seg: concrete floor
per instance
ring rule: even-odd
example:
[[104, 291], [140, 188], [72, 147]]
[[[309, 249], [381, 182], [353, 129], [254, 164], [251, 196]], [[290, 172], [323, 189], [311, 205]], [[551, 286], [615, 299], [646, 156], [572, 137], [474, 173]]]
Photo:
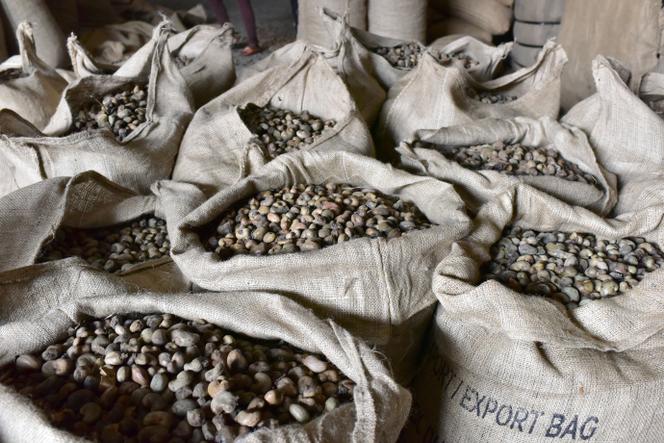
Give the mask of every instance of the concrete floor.
[[[290, 0], [251, 0], [256, 18], [257, 31], [259, 43], [266, 50], [251, 57], [245, 57], [240, 54], [242, 47], [234, 49], [235, 64], [238, 70], [263, 58], [276, 49], [296, 39], [296, 31], [293, 18], [291, 13]], [[244, 27], [236, 0], [225, 0], [224, 2], [234, 27], [242, 37], [244, 42], [245, 34]], [[162, 5], [175, 10], [186, 10], [201, 3], [207, 7], [207, 1], [177, 0], [152, 0], [153, 3]]]

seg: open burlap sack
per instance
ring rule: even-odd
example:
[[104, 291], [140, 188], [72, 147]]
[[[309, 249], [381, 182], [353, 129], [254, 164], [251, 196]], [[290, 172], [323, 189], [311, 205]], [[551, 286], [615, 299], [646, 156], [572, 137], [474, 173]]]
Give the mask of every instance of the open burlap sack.
[[505, 43], [495, 46], [487, 44], [469, 35], [450, 35], [438, 39], [429, 45], [429, 50], [437, 56], [459, 54], [464, 54], [469, 56], [478, 63], [466, 69], [473, 79], [482, 82], [494, 79], [500, 72], [506, 59], [511, 51], [513, 43], [511, 42]]
[[[560, 84], [560, 73], [567, 59], [564, 49], [551, 40], [543, 49], [535, 64], [499, 78], [485, 82], [477, 82], [465, 71], [455, 66], [442, 66], [432, 55], [424, 54], [417, 67], [390, 89], [379, 119], [376, 133], [379, 156], [389, 157], [395, 144], [413, 137], [417, 129], [432, 129], [467, 123], [484, 118], [510, 118], [520, 116], [536, 118], [545, 117], [557, 118], [559, 110]], [[516, 100], [505, 103], [484, 103], [468, 94], [473, 91], [516, 96]]]
[[0, 109], [8, 109], [14, 111], [39, 129], [43, 129], [57, 108], [60, 96], [67, 85], [66, 81], [52, 68], [37, 56], [32, 26], [25, 21], [18, 25], [16, 32], [20, 55], [16, 64], [9, 62], [0, 65], [0, 76], [8, 75], [12, 72], [19, 72], [19, 77], [0, 81]]
[[205, 187], [208, 193], [231, 185], [251, 174], [258, 168], [272, 160], [258, 145], [248, 143], [253, 135], [238, 113], [238, 108], [252, 103], [258, 106], [270, 105], [300, 113], [306, 111], [318, 117], [336, 122], [334, 127], [326, 129], [320, 137], [303, 149], [309, 151], [348, 151], [372, 156], [374, 152], [373, 143], [368, 129], [345, 84], [321, 55], [307, 47], [299, 59], [287, 66], [279, 65], [251, 77], [198, 110], [187, 130], [183, 139], [173, 173], [173, 179]]
[[[382, 47], [393, 47], [412, 42], [413, 41], [386, 37], [368, 32], [358, 28], [353, 27], [349, 27], [347, 36], [352, 40], [354, 40], [352, 44], [359, 49], [362, 58], [368, 60], [368, 65], [370, 69], [385, 90], [388, 90], [404, 76], [412, 70], [392, 66], [383, 56], [374, 52], [375, 48]], [[421, 43], [415, 42], [422, 52], [426, 51], [426, 47]]]
[[[568, 111], [577, 103], [594, 93], [594, 75], [591, 69], [591, 62], [599, 55], [614, 57], [624, 61], [631, 71], [635, 74], [633, 88], [642, 75], [655, 69], [658, 62], [662, 27], [659, 18], [662, 5], [659, 0], [633, 0], [627, 3], [620, 0], [595, 0], [577, 1], [557, 0], [553, 2], [546, 0], [526, 0], [520, 3], [535, 12], [551, 10], [560, 17], [562, 12], [562, 20], [546, 20], [562, 22], [558, 41], [568, 51], [570, 62], [564, 71], [561, 95], [561, 105], [564, 111]], [[515, 8], [516, 19], [520, 19], [518, 8]], [[532, 21], [526, 16], [523, 21]]]
[[[221, 191], [199, 206], [192, 200], [192, 211], [171, 234], [171, 254], [186, 276], [202, 288], [213, 290], [264, 290], [282, 293], [315, 310], [322, 316], [333, 318], [353, 333], [379, 346], [391, 361], [397, 378], [405, 381], [411, 376], [423, 333], [432, 315], [431, 272], [436, 263], [449, 252], [449, 244], [467, 231], [469, 222], [462, 210], [463, 204], [451, 185], [428, 177], [418, 177], [366, 157], [345, 152], [322, 153], [309, 151], [280, 156], [253, 175]], [[223, 261], [205, 249], [199, 237], [198, 230], [214, 220], [235, 204], [263, 190], [287, 186], [297, 183], [322, 183], [327, 182], [345, 183], [369, 187], [414, 203], [436, 226], [387, 241], [383, 240], [357, 239], [310, 252], [257, 257], [242, 254]]]
[[642, 174], [659, 172], [664, 164], [664, 121], [628, 87], [630, 72], [616, 60], [598, 56], [593, 60], [593, 73], [597, 92], [576, 105], [564, 116], [563, 121], [580, 128], [587, 133], [601, 163], [610, 171], [618, 174], [621, 182], [639, 178]]
[[[173, 35], [168, 40], [168, 47], [172, 57], [179, 68], [193, 96], [194, 104], [199, 107], [228, 89], [236, 79], [231, 50], [233, 27], [229, 22], [222, 26], [216, 25], [200, 25]], [[151, 40], [138, 49], [126, 60], [115, 63], [104, 62], [104, 58], [97, 59], [80, 43], [77, 37], [71, 36], [68, 41], [68, 49], [75, 73], [80, 77], [105, 74], [132, 76], [143, 63], [144, 57], [154, 50], [155, 41]]]
[[347, 14], [347, 15], [352, 26], [365, 30], [367, 29], [367, 0], [300, 0], [298, 6], [298, 21], [297, 38], [321, 47], [331, 48], [334, 43], [334, 39], [329, 33], [326, 25], [321, 14], [321, 8], [326, 8], [338, 14]]
[[253, 75], [278, 66], [285, 66], [295, 63], [309, 51], [320, 54], [343, 80], [359, 110], [370, 128], [377, 118], [386, 96], [385, 92], [376, 79], [369, 53], [353, 36], [347, 17], [338, 15], [329, 10], [325, 9], [320, 13], [324, 14], [323, 18], [328, 25], [330, 33], [335, 36], [332, 50], [307, 43], [302, 40], [297, 40], [278, 49], [262, 60], [243, 69], [239, 74], [236, 84], [240, 83]]
[[216, 97], [231, 87], [235, 80], [235, 72], [231, 50], [233, 39], [233, 26], [228, 23], [222, 26], [212, 25], [200, 25], [175, 35], [168, 40], [169, 49], [178, 62], [184, 64], [181, 68], [182, 74], [193, 96], [195, 106], [199, 107]]
[[[562, 125], [548, 117], [537, 119], [518, 117], [509, 120], [487, 119], [464, 125], [453, 126], [436, 130], [417, 130], [415, 139], [434, 144], [431, 149], [414, 147], [408, 142], [402, 142], [397, 150], [401, 157], [401, 166], [418, 174], [429, 175], [454, 185], [469, 207], [475, 210], [484, 204], [493, 200], [517, 183], [524, 183], [549, 194], [567, 203], [588, 208], [602, 215], [608, 214], [616, 203], [616, 177], [604, 169], [598, 162], [585, 134], [579, 129]], [[563, 158], [579, 166], [583, 171], [592, 175], [597, 179], [597, 186], [587, 183], [576, 182], [553, 176], [508, 175], [494, 170], [474, 170], [463, 167], [443, 154], [451, 148], [495, 143], [502, 142], [506, 144], [520, 144], [527, 147], [547, 147], [558, 151]]]
[[398, 39], [425, 42], [426, 37], [427, 17], [427, 0], [403, 0], [396, 2], [389, 0], [367, 0], [367, 22], [369, 32], [382, 36]]
[[[190, 195], [197, 199], [199, 191], [192, 187], [181, 189], [178, 195], [168, 193], [165, 199], [156, 185], [151, 194], [141, 195], [115, 184], [94, 172], [85, 172], [73, 177], [60, 177], [46, 180], [16, 191], [0, 199], [0, 231], [3, 237], [4, 252], [0, 258], [0, 272], [13, 269], [22, 268], [26, 271], [38, 262], [42, 248], [53, 239], [57, 230], [63, 227], [83, 229], [106, 227], [126, 223], [145, 215], [154, 215], [176, 225], [183, 215], [179, 208], [188, 207], [185, 202]], [[149, 289], [168, 292], [186, 291], [190, 285], [167, 254], [162, 258], [150, 260], [136, 265], [129, 269], [111, 275]], [[63, 261], [69, 262], [76, 261], [88, 266], [82, 259], [72, 258], [45, 263], [37, 266], [54, 266]]]
[[[192, 107], [188, 90], [182, 77], [165, 47], [168, 34], [163, 24], [155, 33], [156, 44], [154, 50], [144, 61], [142, 72], [134, 77], [126, 77], [115, 74], [111, 76], [104, 75], [81, 78], [67, 87], [56, 112], [43, 134], [9, 111], [0, 111], [0, 172], [0, 196], [22, 187], [49, 178], [60, 176], [71, 176], [89, 170], [95, 170], [115, 182], [140, 193], [147, 193], [153, 182], [170, 176], [184, 130], [192, 115]], [[109, 129], [102, 129], [68, 134], [79, 108], [90, 102], [91, 97], [99, 96], [135, 82], [147, 82], [147, 102], [146, 121], [119, 142]]]
[[623, 295], [591, 302], [573, 310], [541, 297], [520, 294], [495, 281], [479, 282], [481, 264], [489, 259], [489, 246], [500, 238], [503, 227], [512, 224], [533, 229], [587, 232], [609, 239], [638, 235], [661, 245], [664, 240], [664, 207], [652, 207], [621, 219], [603, 219], [581, 208], [568, 206], [542, 193], [521, 186], [486, 205], [477, 217], [473, 233], [453, 246], [453, 251], [437, 266], [432, 285], [440, 304], [434, 322], [431, 348], [412, 388], [418, 403], [405, 436], [407, 441], [419, 441], [426, 432], [437, 437], [434, 441], [507, 441], [514, 442], [579, 441], [616, 442], [627, 441], [658, 442], [663, 431], [658, 408], [664, 398], [664, 341], [662, 331], [664, 308], [661, 297], [664, 269], [647, 274], [637, 287]]
[[[254, 292], [179, 294], [135, 293], [113, 281], [104, 280], [102, 276], [80, 272], [76, 278], [77, 269], [52, 269], [34, 268], [29, 274], [12, 271], [0, 274], [0, 365], [8, 364], [19, 354], [37, 351], [61, 338], [69, 328], [89, 316], [96, 317], [118, 314], [163, 312], [194, 320], [201, 319], [235, 332], [262, 339], [280, 339], [308, 351], [323, 354], [355, 383], [353, 402], [345, 404], [303, 425], [294, 425], [256, 431], [238, 438], [236, 442], [332, 442], [345, 441], [358, 443], [395, 441], [409, 411], [411, 400], [409, 392], [395, 382], [384, 364], [374, 351], [332, 321], [319, 319], [309, 310], [279, 295]], [[86, 441], [51, 426], [45, 414], [12, 388], [0, 384], [0, 439], [17, 443], [38, 441], [61, 442], [81, 442]]]
[[91, 31], [82, 35], [81, 40], [82, 44], [90, 53], [97, 63], [118, 67], [142, 47], [150, 41], [154, 26], [149, 23], [141, 21], [129, 21], [123, 23], [111, 24], [94, 29]]

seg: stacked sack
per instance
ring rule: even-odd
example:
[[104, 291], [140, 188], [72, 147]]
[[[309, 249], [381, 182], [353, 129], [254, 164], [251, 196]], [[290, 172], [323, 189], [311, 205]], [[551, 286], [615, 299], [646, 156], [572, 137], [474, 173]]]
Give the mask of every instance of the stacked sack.
[[514, 45], [511, 55], [511, 61], [515, 70], [533, 63], [541, 49], [549, 39], [557, 37], [561, 29], [561, 22], [565, 4], [565, 0], [515, 0], [514, 11]]
[[326, 8], [337, 14], [346, 14], [351, 26], [385, 37], [403, 40], [412, 40], [422, 42], [426, 41], [426, 14], [427, 4], [425, 0], [407, 0], [396, 2], [385, 0], [328, 0], [322, 1], [307, 0], [299, 2], [298, 33], [298, 39], [319, 46], [330, 48], [334, 42], [333, 38], [327, 33], [326, 26], [320, 14], [321, 8]]
[[505, 34], [510, 30], [512, 19], [512, 6], [513, 0], [432, 0], [429, 5], [429, 19], [428, 38], [430, 42], [445, 35], [458, 34], [470, 35], [486, 43], [490, 43], [493, 37]]

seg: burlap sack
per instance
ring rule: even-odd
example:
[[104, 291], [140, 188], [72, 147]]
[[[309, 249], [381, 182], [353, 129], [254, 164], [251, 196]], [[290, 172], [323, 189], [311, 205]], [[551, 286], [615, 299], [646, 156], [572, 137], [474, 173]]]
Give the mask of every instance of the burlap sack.
[[623, 183], [619, 190], [617, 203], [613, 211], [613, 215], [619, 215], [656, 205], [660, 205], [664, 204], [664, 174], [660, 173], [655, 173], [651, 174], [644, 174], [638, 177]]
[[401, 0], [396, 2], [392, 0], [367, 0], [367, 15], [368, 31], [381, 36], [386, 37], [403, 40], [412, 40], [424, 43], [426, 39], [427, 17], [427, 0]]
[[[418, 174], [429, 175], [454, 185], [468, 206], [475, 210], [484, 204], [493, 200], [517, 183], [524, 183], [549, 194], [567, 203], [588, 208], [601, 215], [608, 214], [616, 203], [616, 177], [605, 170], [598, 162], [585, 134], [579, 129], [562, 125], [548, 117], [537, 120], [521, 117], [509, 120], [487, 119], [468, 124], [432, 130], [416, 130], [416, 139], [437, 145], [434, 149], [415, 148], [408, 142], [402, 142], [397, 150], [401, 157], [401, 166]], [[445, 157], [443, 153], [451, 148], [499, 142], [510, 144], [518, 143], [528, 147], [549, 147], [559, 152], [562, 157], [578, 166], [584, 171], [596, 177], [597, 185], [575, 182], [552, 176], [525, 176], [509, 175], [491, 170], [475, 170], [464, 168], [458, 163]]]
[[371, 136], [344, 83], [322, 56], [307, 47], [298, 61], [286, 66], [278, 65], [248, 79], [207, 104], [198, 110], [183, 139], [173, 173], [173, 179], [203, 186], [209, 193], [235, 183], [270, 161], [270, 157], [257, 146], [247, 144], [253, 135], [240, 117], [237, 108], [253, 103], [259, 106], [271, 105], [297, 112], [307, 111], [316, 116], [336, 121], [336, 126], [325, 130], [322, 136], [304, 149], [308, 151], [348, 151], [372, 156], [374, 152]]
[[[0, 272], [20, 268], [29, 269], [38, 261], [42, 248], [53, 239], [57, 230], [64, 226], [83, 229], [103, 227], [126, 223], [144, 215], [153, 214], [175, 225], [183, 215], [178, 208], [189, 207], [182, 202], [192, 194], [195, 199], [199, 192], [194, 189], [184, 190], [178, 195], [169, 194], [164, 198], [156, 185], [150, 194], [140, 195], [115, 184], [95, 172], [86, 172], [73, 177], [60, 177], [46, 180], [16, 191], [0, 199], [0, 231], [3, 239], [4, 251], [0, 258]], [[132, 283], [154, 290], [168, 292], [187, 291], [190, 285], [169, 256], [135, 265], [130, 269], [112, 275]], [[87, 265], [82, 259], [73, 258], [45, 263], [49, 267], [60, 261], [77, 262]]]
[[312, 44], [330, 49], [334, 43], [334, 39], [329, 32], [321, 14], [321, 9], [326, 8], [337, 14], [347, 14], [351, 25], [360, 29], [367, 30], [367, 0], [300, 0], [298, 4], [298, 23], [297, 36], [298, 40], [304, 40]]
[[43, 129], [56, 109], [62, 92], [67, 85], [66, 81], [52, 68], [37, 56], [36, 52], [32, 26], [24, 21], [17, 27], [16, 36], [19, 47], [20, 56], [18, 57], [19, 65], [8, 61], [0, 65], [0, 77], [4, 74], [17, 69], [21, 71], [20, 77], [0, 82], [0, 109], [8, 109], [15, 112], [38, 128]]
[[[366, 157], [344, 152], [323, 153], [310, 151], [281, 156], [251, 176], [221, 191], [199, 206], [184, 218], [171, 237], [171, 254], [186, 276], [202, 288], [213, 290], [266, 290], [280, 292], [317, 311], [321, 316], [333, 318], [353, 333], [377, 345], [390, 359], [398, 379], [406, 380], [410, 377], [423, 333], [432, 315], [431, 272], [436, 262], [446, 255], [450, 243], [465, 233], [468, 227], [468, 220], [462, 211], [462, 201], [449, 184], [427, 177], [417, 177]], [[437, 226], [388, 241], [382, 240], [358, 239], [310, 252], [258, 257], [242, 254], [223, 261], [205, 250], [197, 232], [199, 228], [213, 221], [236, 203], [260, 191], [300, 183], [318, 183], [335, 182], [369, 187], [414, 203]]]
[[433, 342], [413, 389], [418, 406], [414, 408], [413, 420], [405, 434], [407, 441], [422, 441], [423, 435], [435, 435], [434, 441], [473, 441], [546, 442], [550, 441], [657, 442], [664, 431], [659, 411], [664, 395], [664, 341], [662, 333], [664, 310], [661, 295], [664, 269], [649, 273], [641, 283], [627, 294], [593, 302], [572, 310], [540, 297], [520, 294], [495, 281], [479, 283], [481, 263], [489, 259], [488, 251], [506, 225], [513, 224], [534, 229], [588, 232], [603, 238], [642, 236], [661, 245], [664, 240], [664, 207], [653, 207], [621, 219], [603, 219], [581, 208], [568, 206], [544, 194], [523, 187], [502, 196], [482, 209], [476, 220], [475, 230], [469, 237], [453, 246], [453, 251], [437, 266], [432, 286], [440, 303], [433, 327]]
[[644, 75], [640, 81], [639, 90], [639, 96], [643, 101], [647, 103], [649, 107], [655, 111], [660, 117], [664, 117], [664, 74], [657, 72], [652, 72]]
[[[153, 182], [170, 176], [184, 129], [191, 117], [192, 111], [189, 94], [183, 79], [165, 47], [168, 34], [165, 25], [156, 29], [154, 38], [157, 42], [154, 50], [144, 61], [142, 72], [134, 77], [126, 77], [115, 74], [111, 76], [92, 76], [79, 79], [67, 87], [55, 114], [44, 131], [48, 135], [44, 135], [9, 111], [0, 112], [0, 185], [0, 195], [4, 195], [14, 190], [45, 179], [60, 176], [71, 176], [89, 170], [95, 170], [115, 182], [140, 193], [147, 193]], [[89, 102], [91, 96], [99, 96], [138, 81], [146, 81], [148, 86], [146, 122], [140, 125], [122, 141], [118, 141], [110, 130], [105, 129], [67, 134], [72, 126], [72, 121], [80, 106]]]
[[[563, 78], [561, 96], [561, 105], [566, 112], [578, 102], [594, 93], [593, 74], [590, 68], [592, 60], [601, 55], [614, 57], [624, 61], [635, 76], [635, 85], [642, 75], [655, 69], [657, 63], [661, 33], [659, 15], [662, 5], [659, 0], [633, 0], [629, 2], [618, 0], [551, 1], [539, 0], [535, 2], [545, 8], [563, 9], [555, 6], [564, 4], [564, 11], [558, 41], [567, 50], [571, 61], [563, 72]], [[534, 0], [525, 0], [522, 4], [529, 5]]]
[[[171, 36], [168, 40], [168, 47], [172, 57], [180, 68], [182, 74], [193, 96], [195, 106], [200, 107], [229, 88], [235, 80], [235, 73], [231, 50], [233, 27], [228, 23], [222, 26], [214, 25], [200, 25]], [[134, 52], [132, 56], [121, 63], [112, 63], [104, 62], [104, 57], [98, 60], [80, 43], [76, 37], [72, 35], [68, 42], [68, 48], [73, 67], [79, 77], [103, 74], [112, 74], [118, 71], [123, 75], [128, 75], [140, 65], [147, 54], [154, 50], [154, 40], [150, 41]]]
[[[374, 49], [380, 47], [392, 47], [404, 44], [411, 41], [380, 36], [354, 27], [349, 27], [347, 36], [358, 50], [362, 59], [366, 59], [370, 70], [385, 90], [388, 90], [404, 76], [412, 70], [392, 66], [384, 57], [374, 52]], [[416, 42], [422, 52], [426, 52], [426, 48], [423, 44]]]
[[[564, 49], [551, 40], [543, 49], [536, 63], [529, 67], [487, 82], [475, 82], [467, 72], [457, 67], [440, 65], [430, 54], [424, 54], [417, 67], [390, 89], [379, 119], [376, 133], [379, 156], [390, 156], [393, 147], [401, 141], [412, 138], [417, 129], [431, 129], [467, 123], [484, 118], [509, 118], [519, 116], [536, 118], [545, 117], [557, 118], [559, 110], [560, 84], [560, 73], [567, 59]], [[468, 90], [485, 91], [516, 96], [516, 100], [502, 104], [489, 104], [481, 102], [469, 95]]]
[[[506, 33], [510, 28], [512, 20], [512, 9], [495, 0], [444, 0], [441, 5], [443, 10], [451, 16], [459, 18], [489, 32], [493, 35], [500, 35]], [[436, 1], [441, 4], [441, 0]]]
[[89, 32], [82, 35], [81, 40], [82, 44], [89, 52], [96, 63], [103, 65], [115, 66], [116, 68], [128, 59], [139, 49], [150, 41], [154, 28], [152, 24], [140, 21], [131, 21], [123, 23], [112, 24], [97, 28]]
[[66, 52], [64, 46], [64, 34], [44, 0], [0, 0], [0, 8], [11, 30], [17, 30], [21, 23], [28, 21], [34, 24], [35, 39], [36, 45], [33, 43], [34, 50], [37, 55], [42, 60], [49, 66], [54, 67], [62, 67], [66, 66], [67, 62]]
[[455, 17], [446, 17], [428, 25], [427, 34], [429, 41], [434, 41], [439, 38], [445, 36], [459, 34], [472, 36], [485, 43], [491, 43], [492, 39], [492, 35], [485, 30], [477, 26]]
[[219, 95], [231, 87], [235, 80], [235, 72], [231, 50], [231, 46], [233, 42], [233, 26], [228, 23], [222, 26], [212, 25], [200, 25], [169, 38], [168, 43], [172, 56], [185, 65], [181, 67], [182, 74], [193, 96], [195, 106], [198, 108]]
[[599, 55], [593, 62], [593, 75], [597, 92], [571, 109], [564, 117], [562, 121], [580, 128], [586, 132], [600, 162], [610, 171], [618, 175], [621, 184], [633, 178], [637, 179], [644, 174], [660, 172], [664, 162], [664, 121], [626, 85], [629, 81], [629, 71], [617, 61]]
[[[28, 275], [14, 272], [0, 274], [0, 365], [10, 363], [19, 354], [37, 351], [61, 338], [69, 328], [88, 316], [99, 317], [116, 314], [167, 312], [187, 319], [204, 319], [228, 330], [262, 339], [280, 339], [310, 352], [322, 353], [345, 374], [356, 383], [353, 402], [345, 404], [303, 425], [295, 425], [256, 431], [238, 438], [236, 442], [304, 442], [329, 443], [341, 441], [358, 443], [395, 441], [409, 411], [412, 397], [407, 390], [396, 383], [382, 361], [367, 345], [333, 322], [315, 317], [310, 311], [279, 295], [253, 292], [243, 293], [165, 294], [149, 293], [136, 293], [90, 272], [72, 268], [64, 268], [59, 270], [35, 268]], [[17, 443], [44, 442], [81, 442], [86, 441], [51, 426], [45, 414], [12, 388], [0, 384], [0, 440]]]
[[469, 56], [478, 63], [465, 70], [478, 82], [493, 80], [501, 71], [504, 63], [512, 48], [513, 42], [504, 43], [497, 46], [489, 45], [471, 36], [450, 35], [439, 39], [429, 45], [429, 51], [438, 56], [443, 55], [449, 55], [461, 53]]
[[238, 75], [237, 84], [256, 74], [278, 66], [285, 66], [295, 63], [309, 51], [319, 54], [327, 61], [337, 74], [344, 81], [353, 100], [370, 128], [377, 118], [386, 96], [385, 91], [375, 78], [368, 52], [353, 36], [347, 17], [338, 15], [324, 8], [321, 12], [330, 32], [334, 37], [333, 49], [328, 49], [310, 44], [302, 40], [297, 40], [278, 49], [260, 61], [244, 68]]

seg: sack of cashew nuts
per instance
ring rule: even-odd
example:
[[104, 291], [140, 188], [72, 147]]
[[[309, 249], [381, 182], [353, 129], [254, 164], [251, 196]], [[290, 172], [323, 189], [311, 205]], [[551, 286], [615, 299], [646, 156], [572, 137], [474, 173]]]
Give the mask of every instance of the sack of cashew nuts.
[[452, 66], [440, 64], [432, 55], [424, 53], [416, 67], [391, 88], [377, 124], [376, 143], [379, 157], [389, 158], [393, 147], [401, 141], [411, 138], [417, 129], [432, 129], [468, 123], [485, 118], [510, 118], [520, 116], [535, 118], [544, 117], [558, 118], [560, 97], [560, 74], [567, 60], [564, 49], [553, 41], [549, 41], [544, 47], [535, 63], [531, 66], [492, 80], [481, 82], [475, 81], [470, 74], [456, 64]]
[[279, 65], [251, 77], [210, 102], [197, 111], [183, 138], [173, 173], [173, 179], [195, 184], [204, 188], [206, 192], [211, 193], [232, 185], [285, 153], [297, 151], [320, 152], [345, 151], [372, 156], [374, 152], [372, 139], [365, 122], [341, 77], [337, 75], [322, 55], [308, 47], [299, 59], [287, 66]]
[[664, 208], [653, 206], [621, 218], [605, 219], [584, 209], [568, 205], [522, 184], [485, 205], [477, 216], [472, 234], [453, 245], [451, 253], [439, 263], [434, 273], [433, 289], [440, 303], [432, 328], [429, 351], [412, 387], [415, 404], [405, 436], [410, 441], [482, 441], [539, 442], [553, 441], [658, 441], [664, 430], [657, 411], [664, 397], [664, 336], [662, 332], [664, 309], [660, 294], [664, 275]]
[[21, 189], [0, 198], [0, 231], [3, 237], [4, 252], [0, 258], [0, 272], [20, 268], [26, 271], [35, 266], [48, 267], [61, 263], [75, 263], [105, 272], [141, 287], [164, 292], [188, 291], [189, 284], [169, 256], [170, 245], [168, 231], [168, 224], [175, 224], [185, 215], [181, 208], [188, 208], [186, 200], [199, 197], [200, 192], [192, 186], [181, 185], [178, 194], [161, 195], [158, 185], [153, 186], [152, 193], [141, 195], [117, 185], [95, 172], [91, 171], [74, 176], [49, 179]]
[[43, 132], [39, 130], [11, 111], [3, 110], [0, 114], [0, 196], [45, 179], [61, 176], [71, 176], [90, 170], [94, 170], [120, 185], [140, 193], [147, 193], [155, 181], [170, 177], [182, 136], [193, 112], [189, 91], [166, 46], [169, 25], [164, 23], [155, 29], [153, 37], [155, 41], [154, 50], [145, 56], [141, 71], [131, 74], [121, 69], [113, 75], [98, 75], [82, 78], [71, 84], [64, 91], [58, 109]]
[[[470, 222], [463, 209], [463, 203], [450, 184], [428, 177], [415, 176], [364, 156], [345, 152], [310, 152], [282, 155], [241, 181], [220, 191], [206, 201], [191, 201], [192, 210], [171, 233], [172, 257], [186, 276], [197, 285], [208, 290], [263, 290], [281, 293], [314, 310], [323, 317], [333, 319], [356, 335], [376, 345], [389, 358], [398, 380], [407, 380], [412, 376], [424, 332], [430, 321], [435, 301], [431, 292], [432, 269], [450, 250], [449, 245], [468, 231]], [[162, 192], [167, 192], [169, 182], [161, 182]]]
[[470, 208], [476, 210], [485, 203], [492, 200], [517, 183], [524, 183], [549, 194], [570, 204], [585, 207], [601, 215], [608, 214], [616, 203], [616, 177], [604, 169], [598, 162], [585, 134], [579, 129], [562, 125], [548, 117], [537, 119], [518, 117], [512, 119], [486, 119], [476, 122], [433, 130], [417, 130], [415, 140], [401, 143], [396, 151], [401, 155], [400, 166], [419, 174], [430, 175], [441, 180], [454, 184]]
[[35, 267], [27, 273], [19, 271], [0, 272], [0, 406], [0, 440], [21, 443], [40, 441], [210, 441], [387, 442], [395, 441], [411, 406], [410, 392], [396, 383], [379, 355], [334, 322], [317, 318], [311, 311], [280, 295], [256, 292], [177, 294], [136, 292], [116, 281], [75, 266], [61, 269]]

